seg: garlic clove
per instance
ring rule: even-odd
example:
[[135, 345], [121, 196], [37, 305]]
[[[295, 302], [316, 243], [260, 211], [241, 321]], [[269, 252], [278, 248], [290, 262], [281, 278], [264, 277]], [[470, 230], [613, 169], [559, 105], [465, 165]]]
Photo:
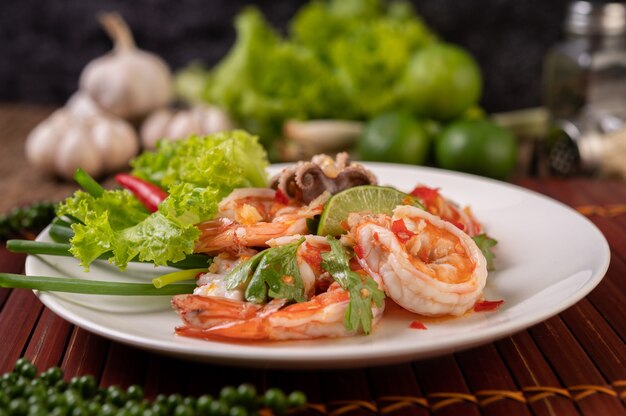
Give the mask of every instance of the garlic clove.
[[88, 95], [83, 92], [79, 91], [74, 93], [67, 102], [65, 108], [69, 110], [73, 115], [80, 117], [93, 117], [98, 116], [104, 114], [104, 112]]
[[56, 148], [54, 161], [55, 171], [58, 175], [66, 179], [72, 179], [76, 169], [80, 167], [92, 176], [97, 177], [102, 174], [104, 165], [101, 154], [96, 150], [92, 142], [88, 139], [90, 132], [90, 123], [86, 122], [80, 122], [73, 118], [71, 124], [67, 124], [63, 139]]
[[140, 134], [142, 146], [146, 149], [151, 150], [155, 148], [158, 140], [165, 137], [168, 126], [174, 116], [174, 111], [166, 109], [161, 109], [151, 114], [141, 125]]
[[95, 151], [99, 153], [102, 158], [103, 164], [103, 169], [108, 172], [120, 170], [128, 167], [129, 161], [136, 155], [139, 150], [139, 146], [138, 139], [133, 129], [126, 121], [109, 118], [100, 118], [95, 121], [91, 129], [90, 135]]
[[43, 121], [33, 129], [26, 139], [25, 148], [25, 153], [27, 161], [43, 172], [51, 174], [55, 172], [55, 152], [65, 133], [65, 129], [68, 124], [69, 115], [67, 111], [61, 109], [52, 114], [51, 116]]

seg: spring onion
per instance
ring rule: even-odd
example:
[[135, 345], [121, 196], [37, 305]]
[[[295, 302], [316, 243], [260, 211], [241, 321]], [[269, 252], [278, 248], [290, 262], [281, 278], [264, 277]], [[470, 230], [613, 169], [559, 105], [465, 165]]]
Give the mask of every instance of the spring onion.
[[4, 273], [0, 273], [0, 287], [62, 292], [86, 294], [130, 296], [169, 296], [180, 294], [191, 293], [196, 286], [195, 284], [179, 284], [169, 285], [163, 288], [157, 288], [152, 284], [128, 283], [92, 280], [87, 280], [75, 278], [40, 276], [28, 276], [16, 274]]
[[[7, 241], [6, 246], [8, 250], [15, 253], [38, 254], [62, 256], [72, 256], [69, 250], [71, 245], [66, 243], [45, 242], [26, 240], [19, 240], [15, 239]], [[172, 263], [168, 263], [169, 266], [184, 269], [188, 269], [207, 268], [211, 261], [211, 258], [205, 255], [199, 254], [191, 254], [181, 261]], [[106, 253], [99, 257], [102, 259], [108, 259], [112, 254]]]
[[74, 177], [75, 181], [88, 193], [95, 197], [99, 197], [103, 195], [105, 189], [86, 172], [83, 169], [79, 168], [75, 171]]
[[207, 271], [206, 266], [205, 268], [191, 269], [179, 271], [163, 275], [153, 279], [152, 281], [153, 285], [157, 288], [161, 288], [169, 285], [173, 283], [178, 282], [194, 279], [200, 273], [204, 273]]

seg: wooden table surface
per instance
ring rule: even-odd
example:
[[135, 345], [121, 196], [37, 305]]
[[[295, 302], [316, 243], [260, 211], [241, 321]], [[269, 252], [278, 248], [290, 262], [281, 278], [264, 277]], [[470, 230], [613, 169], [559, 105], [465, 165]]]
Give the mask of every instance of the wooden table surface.
[[[280, 387], [287, 391], [302, 389], [313, 405], [302, 414], [359, 415], [383, 414], [388, 415], [626, 415], [626, 214], [622, 208], [626, 200], [626, 183], [613, 180], [569, 179], [517, 179], [517, 183], [582, 210], [605, 235], [611, 247], [611, 263], [607, 274], [598, 287], [584, 299], [559, 315], [510, 337], [469, 350], [432, 359], [388, 366], [345, 370], [296, 371], [251, 369], [205, 364], [162, 356], [124, 345], [87, 332], [56, 316], [29, 291], [0, 289], [0, 373], [10, 370], [18, 357], [27, 356], [41, 369], [61, 365], [67, 378], [90, 373], [96, 377], [102, 386], [141, 384], [148, 397], [176, 392], [185, 395], [216, 394], [222, 386], [251, 382], [261, 391], [269, 387]], [[0, 196], [0, 214], [20, 205], [42, 200], [59, 200], [73, 191], [75, 186], [43, 177], [28, 167], [23, 156], [24, 139], [34, 125], [50, 113], [51, 109], [3, 104], [0, 108]], [[0, 250], [0, 272], [23, 272], [23, 257]]]

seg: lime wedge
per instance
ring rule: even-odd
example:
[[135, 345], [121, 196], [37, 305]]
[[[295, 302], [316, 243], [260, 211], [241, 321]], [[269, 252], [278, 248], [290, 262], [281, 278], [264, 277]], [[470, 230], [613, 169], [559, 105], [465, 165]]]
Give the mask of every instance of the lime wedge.
[[347, 219], [349, 214], [353, 212], [368, 212], [374, 214], [384, 214], [391, 215], [394, 208], [399, 205], [413, 205], [422, 207], [418, 200], [410, 195], [391, 187], [367, 185], [349, 188], [332, 196], [327, 202], [320, 217], [317, 233], [319, 235], [330, 235], [337, 236], [346, 232], [342, 225]]

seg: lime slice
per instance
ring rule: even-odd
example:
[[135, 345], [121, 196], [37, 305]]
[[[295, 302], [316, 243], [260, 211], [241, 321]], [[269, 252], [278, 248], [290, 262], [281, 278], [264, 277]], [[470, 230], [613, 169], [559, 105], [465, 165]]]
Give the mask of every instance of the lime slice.
[[368, 212], [374, 214], [384, 214], [391, 215], [394, 208], [399, 205], [415, 205], [421, 207], [417, 199], [392, 187], [367, 185], [349, 188], [332, 196], [327, 202], [321, 215], [319, 222], [317, 233], [319, 235], [330, 235], [337, 236], [346, 232], [342, 225], [347, 219], [349, 214], [353, 212]]

